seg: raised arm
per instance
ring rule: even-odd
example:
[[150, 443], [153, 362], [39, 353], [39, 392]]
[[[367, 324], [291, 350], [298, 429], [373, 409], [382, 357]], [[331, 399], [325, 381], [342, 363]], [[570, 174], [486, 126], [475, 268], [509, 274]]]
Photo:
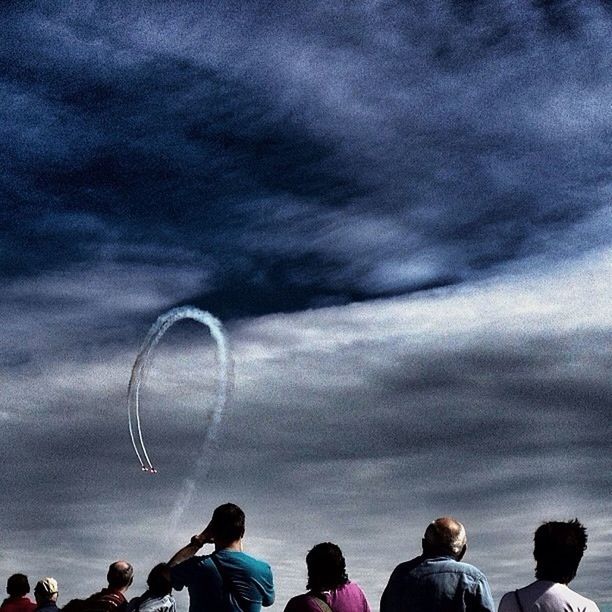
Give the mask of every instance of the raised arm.
[[168, 562], [168, 566], [172, 567], [181, 563], [194, 556], [203, 545], [207, 543], [213, 543], [214, 539], [209, 524], [201, 533], [192, 537], [190, 543], [185, 546], [175, 553]]

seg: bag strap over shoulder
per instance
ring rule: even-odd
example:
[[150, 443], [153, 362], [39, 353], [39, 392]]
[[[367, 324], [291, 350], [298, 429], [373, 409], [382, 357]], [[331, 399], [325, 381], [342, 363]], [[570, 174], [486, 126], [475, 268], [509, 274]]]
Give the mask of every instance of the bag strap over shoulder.
[[311, 595], [311, 596], [314, 601], [322, 612], [333, 612], [333, 610], [327, 603], [324, 599], [316, 595], [312, 594]]
[[221, 565], [216, 557], [215, 553], [208, 556], [215, 566], [218, 572], [221, 577], [225, 591], [233, 597], [238, 605], [242, 609], [243, 607], [242, 600], [238, 593], [236, 593], [226, 575]]

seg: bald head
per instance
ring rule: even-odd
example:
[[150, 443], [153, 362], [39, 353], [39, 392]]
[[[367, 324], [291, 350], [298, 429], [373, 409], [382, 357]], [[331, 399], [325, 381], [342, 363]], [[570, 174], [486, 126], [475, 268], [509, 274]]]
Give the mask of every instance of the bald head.
[[127, 590], [132, 583], [133, 577], [133, 568], [129, 562], [121, 560], [113, 563], [109, 566], [107, 577], [108, 583], [110, 588], [123, 591]]
[[450, 556], [459, 561], [465, 553], [467, 543], [466, 532], [464, 526], [456, 520], [450, 517], [443, 517], [437, 519], [430, 523], [425, 532], [422, 542], [423, 548], [423, 552], [425, 556]]

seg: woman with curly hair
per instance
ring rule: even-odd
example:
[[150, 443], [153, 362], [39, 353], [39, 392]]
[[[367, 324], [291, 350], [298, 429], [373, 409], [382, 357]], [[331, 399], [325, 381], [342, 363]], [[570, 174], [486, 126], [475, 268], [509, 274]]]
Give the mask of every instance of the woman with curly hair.
[[308, 574], [307, 593], [292, 598], [285, 608], [285, 612], [370, 612], [370, 608], [364, 593], [357, 583], [349, 581], [347, 573], [345, 560], [340, 549], [336, 544], [326, 542], [315, 545], [308, 553], [306, 559]]

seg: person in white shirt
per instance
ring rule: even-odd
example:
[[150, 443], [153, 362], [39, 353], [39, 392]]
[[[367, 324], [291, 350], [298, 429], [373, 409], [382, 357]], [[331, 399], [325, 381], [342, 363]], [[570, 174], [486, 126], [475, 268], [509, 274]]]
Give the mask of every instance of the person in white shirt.
[[150, 572], [147, 579], [147, 583], [148, 589], [139, 597], [134, 598], [129, 602], [127, 612], [176, 612], [176, 605], [175, 600], [172, 594], [172, 586], [170, 572], [170, 567], [165, 563], [159, 563]]
[[585, 527], [577, 519], [567, 522], [548, 522], [543, 524], [536, 530], [534, 540], [534, 557], [536, 561], [536, 581], [525, 587], [504, 594], [497, 612], [557, 612], [561, 610], [565, 612], [599, 612], [598, 606], [592, 601], [572, 590], [567, 586], [575, 576], [584, 552], [587, 547], [587, 536]]

